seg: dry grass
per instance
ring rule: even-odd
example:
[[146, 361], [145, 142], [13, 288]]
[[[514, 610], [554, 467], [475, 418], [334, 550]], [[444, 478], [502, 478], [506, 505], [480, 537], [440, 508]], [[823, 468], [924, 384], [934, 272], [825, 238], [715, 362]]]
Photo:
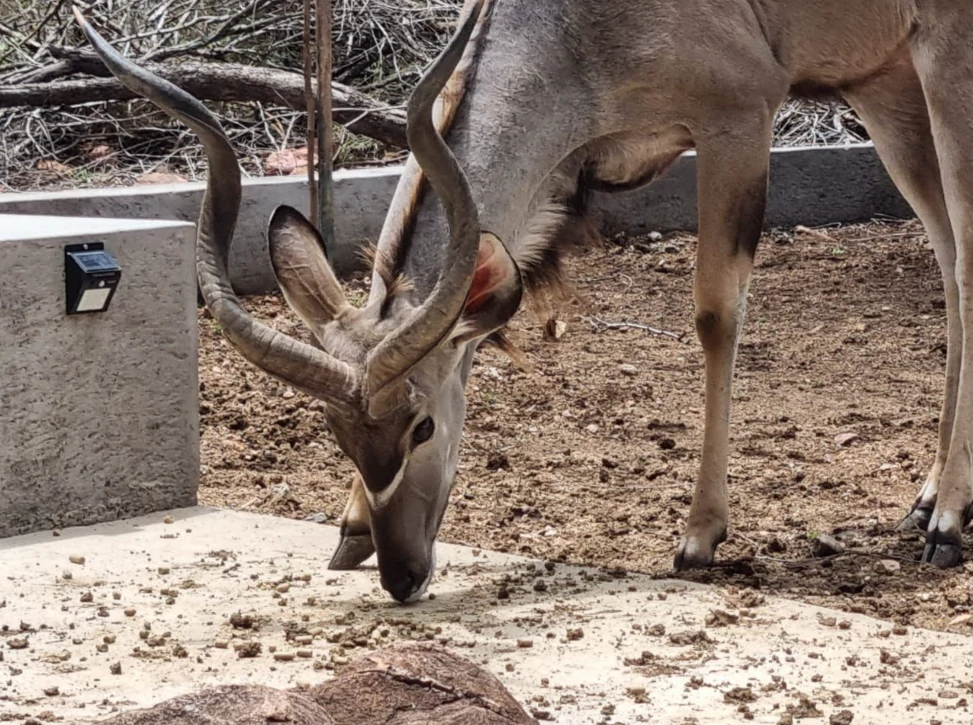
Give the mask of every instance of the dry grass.
[[[64, 108], [0, 108], [0, 191], [127, 184], [147, 172], [172, 172], [194, 180], [206, 173], [202, 150], [190, 135], [147, 102], [94, 103]], [[189, 58], [260, 64], [295, 71], [301, 71], [302, 0], [93, 0], [85, 4], [85, 13], [108, 31], [113, 43], [127, 55], [144, 61], [175, 62]], [[334, 78], [394, 107], [401, 107], [422, 70], [446, 42], [463, 0], [333, 0]], [[0, 0], [0, 85], [47, 82], [74, 76], [64, 55], [87, 47], [71, 18], [71, 1]], [[260, 159], [271, 151], [301, 145], [305, 136], [304, 114], [286, 108], [261, 104], [216, 104], [248, 175], [262, 175]], [[843, 144], [868, 139], [854, 115], [846, 107], [790, 102], [779, 114], [775, 143], [782, 146]], [[402, 158], [400, 151], [338, 129], [337, 166], [394, 162]]]

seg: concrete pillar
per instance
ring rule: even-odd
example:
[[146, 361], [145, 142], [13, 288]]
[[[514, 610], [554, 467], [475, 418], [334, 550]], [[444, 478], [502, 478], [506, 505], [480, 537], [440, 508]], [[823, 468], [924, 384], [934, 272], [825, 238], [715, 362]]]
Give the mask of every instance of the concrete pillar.
[[[0, 537], [57, 527], [84, 525], [196, 504], [199, 469], [199, 436], [194, 225], [178, 221], [154, 221], [0, 214]], [[121, 280], [108, 311], [68, 317], [65, 313], [64, 246], [100, 240], [121, 266]]]

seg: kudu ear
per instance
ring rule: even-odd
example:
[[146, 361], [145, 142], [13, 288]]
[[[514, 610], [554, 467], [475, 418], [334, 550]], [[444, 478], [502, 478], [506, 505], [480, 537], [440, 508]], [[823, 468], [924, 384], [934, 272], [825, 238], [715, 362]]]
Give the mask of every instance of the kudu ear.
[[518, 311], [523, 295], [523, 284], [518, 266], [501, 241], [493, 234], [484, 231], [480, 238], [476, 268], [467, 298], [461, 320], [454, 330], [450, 338], [456, 345], [488, 335], [506, 324]]
[[311, 223], [297, 210], [288, 206], [280, 206], [273, 213], [267, 230], [272, 266], [278, 283], [288, 304], [314, 332], [330, 322], [348, 304], [326, 256], [323, 239]]

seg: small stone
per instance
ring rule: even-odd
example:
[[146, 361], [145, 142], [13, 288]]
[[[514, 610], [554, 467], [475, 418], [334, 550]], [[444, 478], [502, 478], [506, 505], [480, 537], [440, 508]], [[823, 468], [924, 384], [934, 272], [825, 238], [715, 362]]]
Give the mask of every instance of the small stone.
[[619, 365], [619, 370], [622, 374], [626, 376], [633, 377], [638, 374], [638, 368], [631, 364], [625, 364]]
[[133, 608], [126, 608], [124, 611], [125, 616], [128, 617], [134, 617], [136, 614], [136, 610]]
[[7, 640], [8, 647], [13, 650], [18, 650], [27, 649], [29, 641], [27, 637], [14, 637]]
[[815, 538], [812, 544], [812, 552], [815, 557], [821, 558], [828, 557], [843, 553], [846, 549], [846, 545], [833, 537], [825, 534], [821, 534]]
[[286, 653], [278, 652], [274, 654], [274, 660], [284, 662], [290, 662], [294, 660], [296, 656], [295, 653], [290, 652]]
[[158, 572], [161, 575], [168, 575], [170, 572], [170, 568], [168, 567], [159, 567]]
[[847, 432], [836, 435], [834, 441], [838, 447], [846, 447], [855, 441], [859, 439], [859, 435], [851, 432]]
[[65, 580], [72, 580], [73, 578], [73, 574], [69, 571], [66, 570], [62, 572], [62, 578]]
[[842, 710], [842, 711], [832, 714], [829, 721], [830, 725], [849, 725], [853, 722], [854, 716], [852, 712], [848, 710]]
[[79, 565], [83, 565], [86, 563], [86, 559], [84, 556], [76, 555], [69, 556], [69, 561], [74, 564]]
[[43, 691], [46, 696], [51, 697], [57, 696], [60, 694], [58, 686], [52, 686], [44, 689]]
[[93, 601], [93, 594], [90, 592], [84, 592], [80, 597], [80, 602], [85, 603], [89, 603]]
[[567, 629], [566, 637], [568, 641], [576, 641], [581, 640], [584, 636], [584, 630], [580, 628]]
[[262, 652], [262, 647], [260, 643], [255, 641], [249, 641], [241, 644], [237, 651], [239, 658], [253, 658], [258, 656]]
[[221, 649], [227, 649], [229, 644], [227, 640], [216, 640], [214, 643], [214, 647]]
[[908, 631], [906, 627], [902, 625], [897, 625], [893, 627], [892, 633], [898, 636], [902, 636], [907, 635]]
[[529, 639], [520, 639], [517, 643], [518, 648], [522, 648], [524, 649], [533, 647], [533, 640]]
[[168, 524], [172, 524], [176, 521], [172, 515], [168, 515], [163, 518], [163, 523]]
[[878, 561], [875, 565], [875, 569], [880, 573], [891, 574], [898, 573], [901, 569], [901, 565], [899, 561], [886, 559]]
[[122, 667], [120, 662], [110, 664], [110, 673], [113, 675], [122, 675]]

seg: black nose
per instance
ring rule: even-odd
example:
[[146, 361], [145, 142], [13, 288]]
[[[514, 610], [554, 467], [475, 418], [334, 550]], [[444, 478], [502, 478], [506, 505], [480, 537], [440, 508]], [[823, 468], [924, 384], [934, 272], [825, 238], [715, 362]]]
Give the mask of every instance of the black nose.
[[381, 577], [383, 588], [398, 602], [405, 603], [420, 589], [426, 580], [428, 572], [421, 571], [409, 566], [395, 567], [393, 572], [387, 574], [383, 573]]

